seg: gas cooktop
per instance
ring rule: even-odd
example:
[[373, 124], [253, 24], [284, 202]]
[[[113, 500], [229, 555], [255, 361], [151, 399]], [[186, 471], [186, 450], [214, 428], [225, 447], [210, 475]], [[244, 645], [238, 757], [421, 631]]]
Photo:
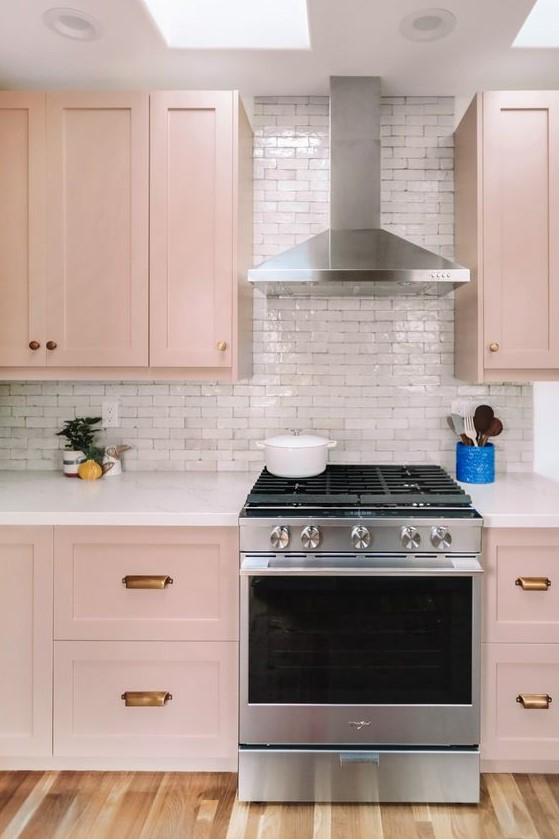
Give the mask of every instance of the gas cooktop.
[[339, 511], [356, 510], [362, 512], [367, 509], [409, 511], [424, 508], [443, 510], [471, 508], [471, 498], [441, 467], [434, 465], [350, 465], [330, 464], [322, 474], [309, 478], [285, 478], [274, 476], [264, 468], [246, 499], [245, 511], [249, 516], [252, 511], [274, 508], [319, 508], [325, 511]]

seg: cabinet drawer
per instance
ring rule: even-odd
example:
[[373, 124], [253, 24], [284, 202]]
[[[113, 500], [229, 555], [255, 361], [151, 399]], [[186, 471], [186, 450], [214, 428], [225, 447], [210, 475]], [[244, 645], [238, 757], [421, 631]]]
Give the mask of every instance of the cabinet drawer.
[[55, 529], [55, 639], [128, 640], [236, 640], [238, 631], [238, 544], [236, 528], [63, 527]]
[[526, 642], [559, 643], [559, 531], [552, 529], [543, 529], [536, 531], [532, 530], [489, 530], [486, 537], [485, 554], [486, 573], [485, 578], [486, 600], [484, 634], [484, 640], [502, 642]]
[[[482, 758], [488, 760], [559, 760], [559, 645], [519, 644], [484, 644], [484, 667], [482, 717]], [[551, 700], [547, 708], [526, 709], [518, 699], [522, 695], [528, 704], [533, 703], [531, 697], [538, 697], [540, 705], [545, 705], [544, 697], [549, 696]]]
[[[237, 747], [237, 663], [238, 647], [235, 642], [61, 642], [55, 642], [54, 754], [61, 756], [122, 756], [230, 758], [235, 756]], [[172, 697], [163, 706], [127, 706], [121, 697], [126, 692], [168, 692]]]

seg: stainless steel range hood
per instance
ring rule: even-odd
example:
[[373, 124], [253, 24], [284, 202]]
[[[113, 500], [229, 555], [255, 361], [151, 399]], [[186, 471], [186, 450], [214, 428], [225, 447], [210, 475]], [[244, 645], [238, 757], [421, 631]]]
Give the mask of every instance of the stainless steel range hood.
[[439, 295], [445, 294], [470, 279], [469, 270], [387, 231], [380, 228], [380, 77], [331, 77], [330, 84], [331, 185], [330, 190], [331, 229], [264, 262], [248, 272], [248, 279], [253, 286], [272, 296], [365, 296], [406, 294]]

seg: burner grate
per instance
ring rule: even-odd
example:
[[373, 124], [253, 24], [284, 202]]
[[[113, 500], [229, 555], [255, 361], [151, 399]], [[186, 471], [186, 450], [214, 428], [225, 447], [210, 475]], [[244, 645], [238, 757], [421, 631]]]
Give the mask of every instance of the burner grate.
[[471, 499], [457, 483], [440, 467], [428, 465], [344, 465], [337, 464], [327, 466], [326, 471], [312, 478], [299, 479], [279, 478], [264, 469], [247, 498], [248, 505], [269, 506], [290, 504], [299, 506], [368, 507], [397, 506], [401, 508], [420, 506], [471, 506]]

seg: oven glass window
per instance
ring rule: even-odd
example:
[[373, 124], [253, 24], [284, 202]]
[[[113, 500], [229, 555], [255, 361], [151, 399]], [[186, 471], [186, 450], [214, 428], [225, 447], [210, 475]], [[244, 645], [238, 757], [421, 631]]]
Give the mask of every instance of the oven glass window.
[[249, 588], [249, 703], [376, 704], [471, 704], [472, 634], [472, 578], [424, 577], [266, 577], [250, 577]]

